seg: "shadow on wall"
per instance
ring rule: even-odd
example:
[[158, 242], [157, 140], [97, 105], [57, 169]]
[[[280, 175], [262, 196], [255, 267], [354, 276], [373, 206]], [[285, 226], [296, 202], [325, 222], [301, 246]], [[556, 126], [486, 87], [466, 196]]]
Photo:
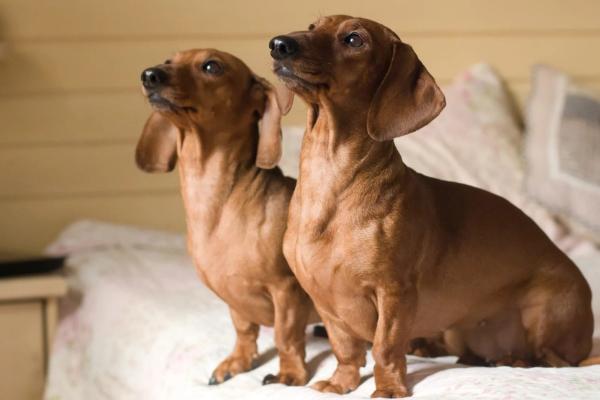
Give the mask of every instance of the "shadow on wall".
[[6, 50], [6, 36], [4, 19], [0, 11], [0, 63], [2, 63]]
[[30, 93], [34, 91], [36, 87], [40, 87], [40, 83], [51, 81], [51, 76], [43, 76], [42, 69], [26, 56], [25, 48], [30, 47], [29, 51], [35, 51], [35, 41], [29, 39], [17, 38], [11, 38], [6, 30], [2, 12], [0, 9], [0, 41], [2, 44], [2, 55], [0, 59], [0, 76], [2, 76], [2, 85], [0, 88], [0, 96], [5, 97], [10, 95], [19, 94]]
[[40, 82], [48, 82], [52, 78], [49, 76], [43, 76], [42, 70], [39, 66], [34, 64], [32, 60], [28, 60], [23, 51], [26, 47], [28, 51], [34, 51], [38, 40], [30, 38], [11, 37], [7, 29], [8, 24], [1, 8], [0, 11], [0, 41], [1, 45], [0, 66], [2, 74], [2, 86], [0, 93], [4, 96], [16, 93], [29, 92], [33, 91], [33, 88], [38, 87]]
[[[44, 46], [40, 46], [38, 40], [33, 38], [13, 37], [7, 29], [9, 25], [1, 8], [0, 11], [0, 121], [2, 121], [2, 127], [0, 131], [0, 145], [9, 146], [30, 143], [33, 138], [31, 132], [39, 128], [39, 115], [36, 119], [36, 105], [44, 103], [40, 101], [45, 96], [52, 94], [50, 89], [56, 86], [52, 74], [40, 64], [44, 57], [37, 57], [33, 59], [31, 55], [44, 50]], [[65, 112], [60, 103], [52, 103], [57, 112]]]
[[509, 96], [509, 103], [510, 111], [514, 119], [518, 125], [520, 129], [524, 129], [524, 120], [522, 107], [520, 106], [515, 93], [511, 89], [507, 80], [498, 72], [498, 75], [504, 88], [505, 88]]

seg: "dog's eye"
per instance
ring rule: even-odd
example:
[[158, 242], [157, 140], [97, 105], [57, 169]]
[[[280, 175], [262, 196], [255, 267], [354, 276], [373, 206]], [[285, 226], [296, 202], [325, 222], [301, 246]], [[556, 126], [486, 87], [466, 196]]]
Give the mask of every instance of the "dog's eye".
[[344, 44], [345, 42], [348, 46], [358, 48], [356, 47], [361, 47], [364, 43], [363, 39], [361, 37], [358, 33], [354, 32], [352, 32], [344, 38]]
[[168, 59], [164, 61], [164, 64], [170, 64], [173, 62], [169, 59]]
[[213, 75], [219, 75], [223, 72], [223, 68], [222, 67], [218, 62], [211, 60], [202, 64], [202, 70], [206, 73]]
[[311, 24], [308, 26], [308, 30], [311, 31], [315, 29], [316, 28], [315, 24]]

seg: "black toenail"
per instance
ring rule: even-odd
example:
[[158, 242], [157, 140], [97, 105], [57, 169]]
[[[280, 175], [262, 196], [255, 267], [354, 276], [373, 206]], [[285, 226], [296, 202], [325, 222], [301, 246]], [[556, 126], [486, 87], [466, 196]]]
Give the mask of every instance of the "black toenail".
[[277, 382], [277, 378], [275, 375], [271, 374], [267, 374], [263, 379], [262, 384], [265, 385], [275, 383]]
[[328, 334], [325, 327], [321, 325], [315, 325], [313, 328], [313, 336], [323, 338], [328, 338]]

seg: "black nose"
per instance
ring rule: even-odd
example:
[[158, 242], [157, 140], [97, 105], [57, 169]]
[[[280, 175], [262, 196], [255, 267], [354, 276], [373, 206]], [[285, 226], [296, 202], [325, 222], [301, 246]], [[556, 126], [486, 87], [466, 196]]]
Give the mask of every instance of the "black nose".
[[165, 84], [167, 81], [168, 76], [166, 72], [159, 68], [153, 67], [154, 68], [149, 68], [143, 71], [141, 75], [141, 79], [144, 87], [148, 89], [157, 88]]
[[277, 36], [272, 39], [269, 43], [269, 47], [271, 50], [271, 56], [277, 60], [281, 60], [289, 57], [297, 53], [299, 49], [298, 42], [294, 39], [288, 36]]

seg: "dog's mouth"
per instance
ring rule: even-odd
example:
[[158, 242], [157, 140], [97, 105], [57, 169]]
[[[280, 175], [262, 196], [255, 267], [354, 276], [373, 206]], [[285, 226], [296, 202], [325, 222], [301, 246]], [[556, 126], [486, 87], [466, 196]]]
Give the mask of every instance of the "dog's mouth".
[[311, 79], [307, 79], [303, 74], [296, 72], [290, 67], [278, 61], [275, 61], [273, 69], [274, 73], [283, 81], [286, 86], [292, 90], [296, 88], [300, 88], [306, 90], [313, 91], [325, 85], [323, 83], [315, 81]]
[[177, 113], [180, 112], [186, 112], [190, 111], [193, 112], [197, 112], [197, 109], [194, 107], [186, 106], [182, 106], [177, 104], [156, 92], [151, 92], [147, 94], [148, 100], [152, 107], [158, 110], [165, 111], [169, 111]]

